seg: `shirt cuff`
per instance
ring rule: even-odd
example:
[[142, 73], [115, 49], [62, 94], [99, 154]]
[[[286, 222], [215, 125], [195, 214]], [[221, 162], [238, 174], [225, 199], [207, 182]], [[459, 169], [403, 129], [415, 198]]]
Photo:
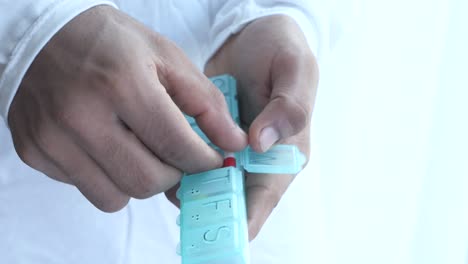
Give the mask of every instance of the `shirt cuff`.
[[115, 4], [111, 1], [87, 0], [77, 1], [69, 0], [67, 1], [58, 1], [42, 13], [31, 26], [26, 33], [17, 44], [12, 54], [11, 59], [8, 63], [3, 73], [0, 77], [0, 114], [4, 119], [8, 127], [8, 112], [12, 101], [25, 74], [37, 55], [48, 42], [62, 27], [79, 14], [97, 5], [109, 5], [117, 8]]

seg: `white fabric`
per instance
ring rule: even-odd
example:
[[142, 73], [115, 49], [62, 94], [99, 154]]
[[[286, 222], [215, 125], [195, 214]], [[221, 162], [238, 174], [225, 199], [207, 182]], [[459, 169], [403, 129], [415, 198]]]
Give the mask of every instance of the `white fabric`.
[[7, 120], [7, 113], [12, 100], [21, 81], [29, 66], [42, 48], [60, 28], [77, 15], [93, 6], [104, 4], [115, 6], [112, 2], [99, 0], [72, 1], [58, 0], [47, 0], [45, 1], [0, 1], [0, 38], [3, 42], [0, 46], [0, 116]]
[[[468, 81], [466, 73], [468, 66], [468, 38], [466, 34], [468, 2], [464, 0], [403, 0], [387, 1], [361, 0], [352, 5], [346, 2], [337, 6], [343, 24], [354, 26], [341, 31], [345, 34], [321, 70], [322, 77], [314, 115], [312, 155], [310, 164], [292, 185], [256, 240], [251, 245], [252, 263], [333, 264], [468, 264], [468, 125], [466, 121], [468, 110]], [[132, 200], [129, 206], [119, 213], [108, 215], [95, 210], [74, 188], [54, 182], [25, 166], [16, 156], [6, 126], [0, 126], [0, 263], [177, 263], [174, 248], [178, 239], [174, 220], [178, 212], [161, 196], [142, 201]], [[179, 35], [166, 28], [165, 34], [176, 40], [200, 67], [209, 53], [207, 47], [186, 45], [195, 39], [189, 34]], [[160, 21], [148, 7], [140, 18], [147, 24], [162, 29], [161, 23], [171, 15], [164, 13]], [[135, 15], [140, 11], [121, 4], [120, 8]], [[336, 26], [329, 34], [330, 42], [335, 42]], [[193, 14], [206, 10], [192, 6]], [[195, 25], [178, 18], [181, 25]]]
[[[15, 153], [6, 123], [0, 125], [0, 263], [121, 263], [125, 264], [160, 263], [177, 263], [181, 260], [174, 254], [178, 238], [178, 229], [175, 223], [177, 210], [161, 195], [143, 201], [132, 200], [126, 208], [115, 214], [102, 213], [89, 204], [75, 188], [53, 181], [22, 163]], [[293, 16], [303, 29], [312, 48], [316, 54], [326, 53], [328, 42], [326, 6], [318, 1], [171, 1], [128, 1], [115, 1], [117, 7], [176, 42], [189, 56], [198, 67], [202, 68], [208, 59], [232, 33], [239, 31], [246, 23], [265, 15], [282, 13]], [[61, 26], [86, 9], [99, 4], [113, 4], [107, 1], [92, 1], [25, 0], [21, 1], [0, 1], [0, 101], [0, 115], [6, 120], [9, 107], [21, 80], [34, 57]], [[308, 255], [306, 244], [294, 245], [304, 234], [312, 235], [310, 231], [311, 215], [302, 213], [305, 209], [292, 206], [302, 199], [302, 194], [309, 191], [310, 177], [299, 177], [291, 192], [287, 195], [272, 219], [252, 245], [252, 263], [302, 263]], [[293, 222], [302, 229], [291, 229], [285, 228]]]
[[202, 68], [204, 64], [231, 34], [237, 32], [247, 23], [258, 17], [279, 13], [289, 15], [295, 19], [302, 28], [315, 54], [325, 53], [328, 49], [329, 31], [328, 10], [327, 5], [319, 3], [321, 1], [306, 1], [248, 0], [214, 1], [206, 0], [192, 3], [185, 1], [129, 1], [119, 0], [113, 1], [93, 0], [80, 1], [62, 0], [50, 0], [34, 1], [30, 0], [18, 2], [4, 1], [0, 3], [1, 10], [0, 39], [5, 40], [0, 47], [0, 116], [7, 120], [8, 109], [24, 74], [35, 57], [43, 47], [61, 27], [78, 14], [93, 6], [104, 4], [115, 6], [115, 1], [123, 11], [128, 13], [155, 30], [167, 36], [180, 45], [198, 66]]

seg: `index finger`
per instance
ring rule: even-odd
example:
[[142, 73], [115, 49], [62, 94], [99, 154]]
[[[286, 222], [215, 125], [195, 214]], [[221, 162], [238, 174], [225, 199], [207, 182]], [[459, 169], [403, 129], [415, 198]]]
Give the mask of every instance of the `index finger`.
[[[162, 161], [185, 172], [193, 173], [212, 169], [221, 165], [222, 159], [220, 155], [203, 141], [192, 129], [182, 113], [153, 73], [148, 72], [143, 69], [131, 82], [133, 86], [129, 96], [116, 105], [118, 109], [118, 115], [122, 120], [134, 133], [145, 146]], [[128, 85], [125, 82], [118, 85]]]

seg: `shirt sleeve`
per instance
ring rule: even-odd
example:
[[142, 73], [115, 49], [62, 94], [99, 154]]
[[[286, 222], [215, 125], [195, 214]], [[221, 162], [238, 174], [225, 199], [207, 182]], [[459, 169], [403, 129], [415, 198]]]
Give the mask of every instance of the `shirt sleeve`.
[[20, 1], [0, 1], [0, 47], [0, 115], [8, 125], [7, 118], [9, 108], [23, 77], [36, 56], [40, 51], [53, 36], [57, 32], [68, 22], [76, 16], [90, 8], [102, 4], [116, 6], [112, 1], [98, 0], [82, 0], [78, 1], [70, 0], [24, 0]]
[[309, 45], [315, 56], [320, 60], [328, 53], [330, 46], [330, 28], [332, 24], [330, 11], [331, 12], [329, 1], [313, 0], [230, 0], [228, 1], [212, 1], [210, 8], [211, 29], [209, 33], [211, 46], [209, 48], [206, 55], [208, 59], [220, 48], [229, 36], [238, 32], [244, 28], [248, 23], [258, 18], [270, 15], [279, 14], [287, 15], [295, 19], [305, 35]]

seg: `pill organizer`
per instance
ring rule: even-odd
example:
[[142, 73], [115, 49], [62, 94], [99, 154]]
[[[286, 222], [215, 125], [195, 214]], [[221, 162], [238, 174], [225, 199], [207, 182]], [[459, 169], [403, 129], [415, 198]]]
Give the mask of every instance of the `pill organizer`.
[[[180, 243], [177, 250], [182, 258], [182, 264], [249, 264], [250, 262], [245, 191], [245, 183], [244, 172], [256, 173], [297, 174], [302, 168], [306, 160], [304, 156], [295, 145], [275, 145], [268, 151], [264, 153], [257, 153], [249, 147], [232, 155], [233, 162], [225, 163], [225, 167], [200, 173], [183, 176], [177, 196], [180, 201], [180, 213], [177, 222], [180, 227]], [[239, 111], [238, 107], [236, 83], [235, 79], [228, 75], [221, 75], [210, 79], [224, 95], [232, 117], [239, 125]], [[187, 120], [191, 126], [204, 141], [218, 151], [223, 152], [213, 144], [197, 125], [194, 118], [186, 116]]]

